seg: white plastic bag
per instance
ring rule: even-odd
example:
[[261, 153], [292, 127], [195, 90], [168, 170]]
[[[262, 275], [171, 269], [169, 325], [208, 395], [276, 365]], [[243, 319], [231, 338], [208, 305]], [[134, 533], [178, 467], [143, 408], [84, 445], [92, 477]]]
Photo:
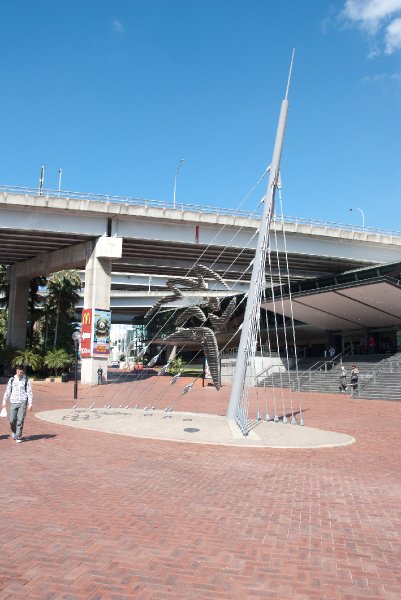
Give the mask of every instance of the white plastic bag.
[[0, 417], [7, 417], [7, 412], [6, 407], [3, 407], [0, 413]]

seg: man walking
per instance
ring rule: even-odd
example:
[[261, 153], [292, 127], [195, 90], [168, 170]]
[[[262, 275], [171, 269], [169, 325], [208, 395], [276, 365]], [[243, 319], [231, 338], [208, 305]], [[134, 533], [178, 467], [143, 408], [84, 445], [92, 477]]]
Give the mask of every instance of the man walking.
[[12, 436], [17, 443], [21, 443], [22, 433], [26, 411], [32, 409], [32, 390], [30, 382], [24, 373], [24, 368], [21, 364], [16, 367], [16, 375], [10, 378], [3, 399], [2, 404], [4, 408], [8, 399], [10, 402], [10, 413], [9, 418]]

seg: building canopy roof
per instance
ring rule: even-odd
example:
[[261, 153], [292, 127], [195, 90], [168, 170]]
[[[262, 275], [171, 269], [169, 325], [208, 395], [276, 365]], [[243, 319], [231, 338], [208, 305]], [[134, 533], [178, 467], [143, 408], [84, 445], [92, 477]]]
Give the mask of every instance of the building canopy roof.
[[[292, 303], [292, 312], [288, 285], [281, 291], [276, 289], [274, 293], [276, 313], [291, 317], [291, 311], [295, 320], [310, 324], [326, 330], [341, 330], [345, 331], [365, 327], [386, 327], [401, 326], [401, 263], [390, 264], [350, 271], [334, 277], [327, 277], [299, 284], [292, 285], [291, 293]], [[275, 310], [271, 290], [263, 307], [270, 311]]]

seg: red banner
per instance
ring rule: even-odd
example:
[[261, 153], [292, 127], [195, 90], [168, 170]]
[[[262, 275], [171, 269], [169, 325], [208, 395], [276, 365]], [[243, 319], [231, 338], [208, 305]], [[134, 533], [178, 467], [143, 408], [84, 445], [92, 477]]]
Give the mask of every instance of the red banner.
[[81, 358], [87, 358], [92, 356], [92, 347], [93, 325], [93, 313], [92, 309], [83, 309], [82, 312], [81, 335], [81, 348], [80, 352]]

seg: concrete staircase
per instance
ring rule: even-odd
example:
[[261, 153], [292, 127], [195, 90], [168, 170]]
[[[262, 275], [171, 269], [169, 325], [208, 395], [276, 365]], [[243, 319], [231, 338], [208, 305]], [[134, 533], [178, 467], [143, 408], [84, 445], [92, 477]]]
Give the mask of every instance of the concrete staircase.
[[401, 353], [396, 353], [383, 362], [376, 368], [372, 370], [359, 379], [358, 391], [353, 392], [354, 397], [370, 399], [379, 399], [396, 400], [401, 401]]
[[[356, 365], [359, 370], [358, 390], [353, 392], [348, 387], [347, 392], [355, 397], [376, 399], [401, 400], [401, 353], [393, 355], [376, 354], [348, 356], [343, 359], [342, 363], [345, 367], [347, 374], [347, 381], [349, 385], [352, 365]], [[328, 393], [341, 393], [339, 389], [340, 379], [340, 364], [336, 364], [332, 369], [328, 363], [325, 370], [324, 364], [327, 359], [322, 358], [320, 362], [317, 358], [299, 361], [298, 368], [301, 391]], [[273, 374], [259, 382], [259, 386], [274, 387], [296, 387], [297, 383], [295, 368], [285, 372]]]

